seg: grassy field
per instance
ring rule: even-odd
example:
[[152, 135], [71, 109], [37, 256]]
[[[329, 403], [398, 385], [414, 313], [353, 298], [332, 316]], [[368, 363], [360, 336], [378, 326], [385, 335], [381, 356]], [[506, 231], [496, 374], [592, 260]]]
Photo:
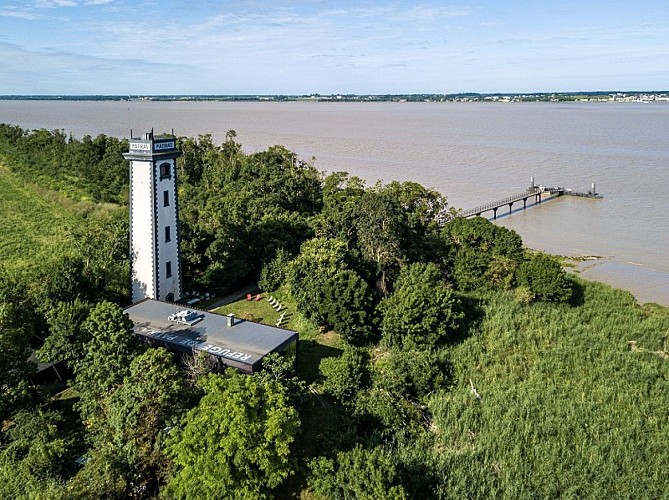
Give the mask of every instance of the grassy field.
[[37, 266], [56, 252], [60, 253], [67, 248], [67, 226], [73, 222], [73, 213], [60, 203], [49, 199], [35, 187], [24, 182], [5, 167], [0, 164], [0, 213], [2, 217], [0, 224], [0, 263], [7, 268], [23, 268]]
[[537, 304], [526, 306], [517, 302], [512, 294], [501, 293], [478, 297], [481, 320], [470, 336], [449, 347], [454, 385], [433, 398], [431, 407], [436, 438], [435, 452], [446, 497], [472, 496], [473, 491], [484, 497], [506, 496], [510, 498], [597, 497], [605, 492], [616, 498], [661, 498], [669, 491], [669, 476], [665, 465], [669, 462], [669, 357], [666, 351], [669, 332], [669, 312], [666, 308], [638, 306], [630, 294], [598, 283], [583, 283], [582, 304], [578, 307]]

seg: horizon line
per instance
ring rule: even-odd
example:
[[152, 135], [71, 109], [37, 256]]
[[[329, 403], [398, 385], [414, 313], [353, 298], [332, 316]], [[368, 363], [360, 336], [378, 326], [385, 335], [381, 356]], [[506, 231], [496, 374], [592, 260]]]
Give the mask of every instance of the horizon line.
[[473, 91], [451, 92], [416, 92], [376, 93], [357, 93], [345, 92], [323, 93], [318, 92], [306, 93], [238, 93], [229, 94], [191, 93], [171, 93], [149, 94], [144, 93], [130, 94], [125, 93], [101, 94], [0, 94], [0, 99], [15, 98], [79, 98], [88, 97], [103, 98], [107, 97], [114, 98], [126, 98], [177, 97], [181, 98], [196, 97], [212, 98], [221, 97], [232, 98], [237, 97], [241, 98], [280, 97], [331, 97], [335, 96], [348, 97], [373, 97], [428, 96], [509, 96], [570, 95], [599, 95], [622, 94], [652, 94], [669, 93], [669, 90], [625, 90], [612, 90], [549, 91], [517, 92], [479, 92]]

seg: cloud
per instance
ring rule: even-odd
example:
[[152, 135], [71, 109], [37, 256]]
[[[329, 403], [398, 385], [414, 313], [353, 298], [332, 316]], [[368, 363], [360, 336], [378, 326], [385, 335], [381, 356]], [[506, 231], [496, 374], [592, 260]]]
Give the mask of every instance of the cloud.
[[34, 5], [38, 8], [49, 8], [68, 7], [72, 7], [77, 6], [77, 2], [74, 0], [37, 0]]
[[158, 89], [161, 80], [173, 80], [183, 85], [183, 74], [191, 74], [192, 68], [185, 64], [167, 64], [132, 58], [120, 59], [86, 56], [64, 52], [26, 50], [14, 44], [0, 42], [0, 59], [3, 63], [4, 76], [0, 93], [7, 94], [54, 94], [149, 93], [153, 89]]
[[[493, 86], [504, 81], [523, 81], [513, 73], [521, 69], [532, 75], [539, 65], [549, 77], [559, 67], [566, 79], [572, 70], [576, 76], [597, 66], [633, 59], [635, 50], [645, 62], [652, 55], [664, 57], [668, 26], [648, 23], [642, 18], [616, 24], [606, 17], [580, 16], [572, 22], [558, 22], [543, 7], [535, 12], [467, 7], [448, 7], [435, 0], [379, 2], [365, 0], [361, 2], [324, 0], [310, 1], [240, 0], [236, 2], [175, 0], [164, 4], [153, 1], [128, 3], [120, 0], [26, 0], [26, 8], [17, 2], [15, 7], [0, 6], [0, 16], [11, 29], [0, 28], [0, 39], [14, 43], [14, 53], [4, 47], [2, 88], [39, 87], [55, 92], [101, 92], [108, 87], [112, 93], [263, 93], [299, 93], [303, 91], [360, 91], [440, 90], [446, 81], [452, 87], [478, 79]], [[15, 31], [12, 18], [36, 19], [32, 28]], [[574, 59], [593, 61], [590, 68]], [[627, 47], [631, 55], [613, 53]]]
[[0, 17], [9, 17], [30, 20], [38, 19], [40, 17], [34, 13], [31, 9], [19, 9], [13, 6], [8, 6], [0, 10]]
[[479, 26], [484, 27], [496, 27], [503, 26], [505, 23], [501, 20], [491, 20], [489, 21], [484, 21], [479, 23]]

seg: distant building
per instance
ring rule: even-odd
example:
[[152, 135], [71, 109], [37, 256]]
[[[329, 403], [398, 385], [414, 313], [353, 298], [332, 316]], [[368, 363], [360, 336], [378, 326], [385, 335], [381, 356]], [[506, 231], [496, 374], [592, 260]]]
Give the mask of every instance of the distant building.
[[130, 161], [130, 249], [132, 302], [136, 303], [146, 298], [150, 298], [172, 302], [180, 300], [183, 294], [180, 259], [180, 233], [178, 223], [178, 205], [176, 185], [176, 159], [182, 154], [176, 147], [176, 140], [175, 136], [155, 138], [152, 131], [139, 138], [131, 137], [128, 152], [124, 154], [124, 158]]

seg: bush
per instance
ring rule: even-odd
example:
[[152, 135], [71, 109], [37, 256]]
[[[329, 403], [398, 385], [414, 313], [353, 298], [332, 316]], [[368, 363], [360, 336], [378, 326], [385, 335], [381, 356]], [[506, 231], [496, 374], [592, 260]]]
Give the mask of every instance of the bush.
[[275, 258], [271, 261], [262, 266], [258, 287], [264, 291], [272, 291], [277, 289], [285, 283], [287, 278], [288, 266], [291, 259], [287, 252], [283, 249], [279, 249]]
[[557, 258], [543, 253], [536, 253], [531, 256], [529, 260], [524, 261], [519, 268], [517, 277], [519, 285], [526, 287], [534, 296], [536, 300], [550, 302], [566, 303], [571, 299], [572, 293], [572, 286], [568, 278], [566, 273], [562, 268]]
[[448, 261], [460, 290], [472, 290], [480, 288], [510, 288], [513, 284], [517, 266], [522, 262], [523, 256], [522, 239], [516, 232], [494, 224], [483, 218], [477, 217], [472, 219], [456, 218], [444, 226], [441, 235], [445, 243], [451, 247], [451, 251]]
[[316, 493], [331, 499], [345, 499], [354, 498], [364, 500], [372, 500], [381, 499], [398, 500], [406, 498], [406, 494], [402, 486], [397, 484], [398, 476], [393, 455], [381, 448], [366, 450], [359, 445], [349, 452], [339, 452], [335, 460], [319, 457], [310, 463], [312, 474], [310, 482]]
[[415, 263], [402, 269], [396, 284], [396, 291], [379, 305], [383, 316], [381, 330], [385, 343], [389, 346], [406, 347], [433, 346], [457, 328], [462, 317], [458, 299], [450, 286], [442, 280], [438, 267], [434, 264]]
[[393, 394], [421, 398], [426, 396], [436, 388], [444, 384], [445, 379], [439, 357], [435, 353], [424, 349], [408, 350], [393, 349], [385, 356], [376, 362], [374, 368], [374, 385]]
[[320, 365], [320, 370], [324, 378], [323, 386], [325, 391], [339, 400], [343, 402], [349, 402], [356, 393], [367, 384], [369, 377], [366, 365], [368, 357], [366, 353], [361, 349], [357, 348], [347, 347], [344, 351], [341, 357], [331, 357], [321, 360]]

